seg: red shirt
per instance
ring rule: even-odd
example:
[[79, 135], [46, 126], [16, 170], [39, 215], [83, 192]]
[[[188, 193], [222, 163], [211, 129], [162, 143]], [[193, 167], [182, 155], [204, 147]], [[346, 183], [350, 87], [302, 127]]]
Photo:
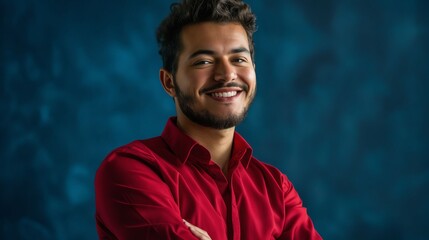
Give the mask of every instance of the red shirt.
[[229, 164], [228, 176], [225, 176], [219, 166], [212, 161], [207, 150], [177, 128], [174, 118], [170, 118], [161, 136], [146, 140], [136, 141], [115, 150], [104, 160], [97, 172], [95, 181], [96, 199], [96, 215], [97, 229], [100, 239], [196, 239], [182, 221], [184, 219], [206, 231], [213, 240], [254, 239], [258, 240], [279, 239], [321, 239], [307, 213], [300, 198], [288, 178], [277, 169], [254, 158], [250, 146], [239, 134], [235, 132], [232, 155]]

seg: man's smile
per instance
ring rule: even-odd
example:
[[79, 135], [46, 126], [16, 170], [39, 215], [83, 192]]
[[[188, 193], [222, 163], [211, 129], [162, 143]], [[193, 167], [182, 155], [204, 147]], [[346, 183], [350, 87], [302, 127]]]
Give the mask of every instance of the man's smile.
[[213, 99], [217, 101], [226, 102], [230, 102], [234, 100], [239, 96], [240, 96], [243, 91], [243, 89], [239, 87], [227, 87], [229, 88], [225, 88], [215, 89], [204, 93], [209, 96]]
[[209, 94], [214, 97], [223, 98], [232, 97], [237, 95], [237, 91], [230, 91], [226, 92], [216, 92]]
[[242, 92], [247, 92], [248, 90], [248, 86], [244, 84], [233, 83], [229, 83], [225, 85], [221, 83], [222, 84], [217, 84], [213, 86], [204, 89], [200, 92], [209, 96], [213, 99], [217, 101], [226, 102], [230, 102], [234, 100], [240, 96]]

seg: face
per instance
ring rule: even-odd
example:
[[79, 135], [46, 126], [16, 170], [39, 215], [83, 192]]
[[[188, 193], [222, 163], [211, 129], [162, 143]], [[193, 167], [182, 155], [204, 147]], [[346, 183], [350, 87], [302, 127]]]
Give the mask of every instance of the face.
[[254, 66], [249, 49], [249, 44], [245, 30], [240, 24], [231, 23], [221, 24], [208, 22], [188, 26], [183, 29], [181, 37], [183, 49], [179, 57], [177, 73], [173, 78], [174, 82], [175, 99], [178, 118], [186, 118], [195, 123], [208, 127], [219, 129], [227, 129], [235, 126], [243, 120], [254, 97], [256, 90], [256, 78]]

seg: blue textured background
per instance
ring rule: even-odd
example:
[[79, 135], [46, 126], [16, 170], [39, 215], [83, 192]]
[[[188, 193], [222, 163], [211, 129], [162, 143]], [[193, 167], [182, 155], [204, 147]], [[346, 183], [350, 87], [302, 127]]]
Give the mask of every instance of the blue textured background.
[[[429, 3], [423, 0], [391, 1], [298, 0], [280, 1], [249, 0], [258, 17], [259, 29], [255, 36], [258, 85], [258, 95], [248, 118], [238, 129], [253, 146], [257, 157], [278, 167], [288, 175], [300, 193], [319, 232], [327, 239], [426, 239], [429, 235], [429, 129], [428, 71], [429, 67]], [[93, 175], [105, 155], [114, 148], [134, 140], [155, 136], [161, 132], [168, 117], [174, 114], [173, 102], [163, 91], [158, 80], [159, 59], [154, 34], [157, 25], [168, 10], [169, 1], [128, 1], [124, 3], [109, 1], [1, 1], [1, 140], [0, 144], [1, 212], [1, 239], [95, 239]]]

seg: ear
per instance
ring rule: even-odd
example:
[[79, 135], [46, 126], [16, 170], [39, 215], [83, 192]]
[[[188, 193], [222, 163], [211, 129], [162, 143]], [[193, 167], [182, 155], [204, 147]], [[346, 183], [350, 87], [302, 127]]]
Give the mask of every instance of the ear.
[[171, 97], [175, 97], [176, 95], [174, 85], [173, 75], [165, 69], [161, 68], [159, 73], [159, 77], [162, 85], [167, 94], [171, 96]]

